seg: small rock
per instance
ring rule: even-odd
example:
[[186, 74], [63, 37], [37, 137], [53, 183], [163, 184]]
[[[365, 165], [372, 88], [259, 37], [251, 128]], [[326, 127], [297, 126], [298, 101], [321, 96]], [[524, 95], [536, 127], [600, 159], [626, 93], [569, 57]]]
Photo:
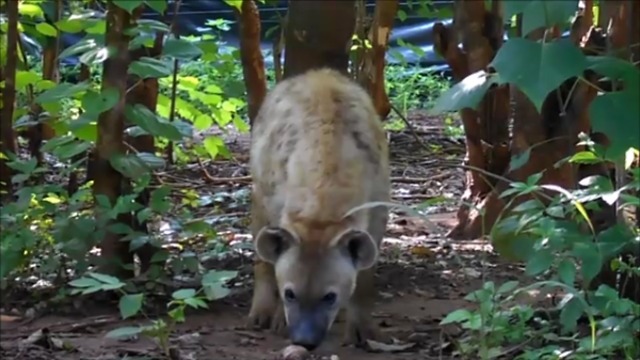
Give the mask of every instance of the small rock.
[[296, 345], [289, 345], [282, 350], [281, 354], [282, 360], [305, 360], [309, 356], [309, 352], [304, 347]]
[[340, 360], [339, 356], [334, 354], [335, 355], [331, 355], [330, 360]]

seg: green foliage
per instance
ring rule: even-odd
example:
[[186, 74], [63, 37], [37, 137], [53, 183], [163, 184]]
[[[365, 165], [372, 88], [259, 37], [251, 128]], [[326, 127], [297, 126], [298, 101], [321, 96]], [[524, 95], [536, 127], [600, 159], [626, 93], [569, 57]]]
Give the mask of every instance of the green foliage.
[[[125, 136], [153, 135], [159, 152], [117, 152], [108, 159], [110, 166], [131, 182], [114, 202], [102, 195], [92, 196], [92, 181], [70, 194], [64, 186], [41, 181], [40, 176], [52, 173], [48, 161], [39, 166], [36, 159], [14, 154], [4, 154], [13, 172], [16, 200], [3, 205], [0, 223], [3, 235], [0, 241], [0, 275], [3, 287], [13, 286], [28, 278], [47, 279], [58, 273], [56, 285], [66, 282], [73, 288], [72, 295], [88, 295], [101, 291], [114, 291], [120, 295], [119, 310], [124, 319], [144, 314], [146, 286], [160, 284], [174, 273], [190, 272], [197, 275], [204, 270], [201, 262], [206, 254], [173, 254], [160, 246], [158, 235], [136, 228], [132, 224], [112, 221], [125, 214], [143, 222], [167, 218], [176, 223], [179, 238], [202, 236], [214, 242], [218, 239], [214, 229], [202, 219], [195, 219], [188, 205], [172, 201], [176, 189], [155, 182], [154, 172], [167, 166], [163, 149], [169, 141], [175, 144], [173, 155], [183, 162], [194, 161], [194, 155], [215, 158], [230, 154], [221, 138], [210, 135], [201, 143], [193, 145], [190, 139], [195, 131], [205, 131], [215, 126], [225, 130], [234, 126], [239, 132], [247, 131], [245, 94], [238, 50], [223, 46], [218, 34], [199, 37], [167, 37], [159, 57], [143, 57], [132, 62], [128, 70], [137, 85], [144, 79], [158, 79], [160, 90], [157, 107], [154, 111], [141, 104], [125, 104], [124, 111], [126, 125]], [[59, 165], [55, 170], [56, 183], [82, 171], [88, 160], [87, 152], [95, 148], [98, 137], [97, 118], [122, 103], [124, 95], [118, 89], [102, 86], [103, 62], [116, 54], [105, 42], [106, 22], [85, 8], [88, 2], [76, 2], [66, 9], [62, 18], [54, 23], [44, 22], [45, 3], [35, 2], [20, 2], [20, 32], [45, 46], [46, 37], [56, 37], [64, 33], [75, 33], [83, 39], [60, 52], [59, 60], [75, 56], [90, 70], [90, 78], [79, 82], [80, 66], [60, 69], [63, 81], [58, 84], [42, 78], [42, 58], [21, 58], [16, 76], [17, 106], [14, 115], [14, 126], [18, 131], [44, 121], [56, 130], [56, 136], [43, 144], [41, 150], [52, 156], [48, 160]], [[155, 321], [140, 328], [115, 330], [115, 335], [146, 335], [156, 337], [164, 350], [168, 352], [168, 338], [175, 324], [183, 321], [186, 308], [207, 308], [206, 302], [226, 297], [230, 291], [224, 283], [236, 276], [235, 272], [213, 270], [203, 275], [201, 290], [175, 290], [169, 304], [169, 321]], [[108, 232], [119, 234], [133, 252], [146, 244], [157, 248], [145, 287], [98, 272], [92, 252]], [[155, 34], [169, 32], [169, 26], [157, 20], [141, 20], [124, 31], [131, 37], [130, 50], [153, 47]], [[130, 13], [139, 6], [145, 5], [162, 14], [168, 8], [165, 0], [113, 1], [115, 5]], [[211, 21], [217, 31], [226, 31], [225, 22]], [[140, 194], [149, 189], [149, 204], [142, 204]], [[36, 104], [44, 110], [35, 117], [32, 111]], [[174, 71], [177, 93], [172, 94]], [[225, 248], [215, 243], [215, 249]]]
[[[640, 304], [620, 297], [620, 292], [605, 285], [590, 286], [603, 269], [610, 269], [622, 277], [640, 274], [640, 268], [633, 266], [635, 259], [621, 256], [637, 248], [640, 229], [620, 223], [597, 233], [587, 213], [600, 210], [604, 206], [614, 206], [612, 211], [636, 207], [640, 202], [636, 192], [640, 189], [640, 171], [634, 169], [632, 182], [617, 190], [609, 177], [591, 176], [581, 180], [581, 189], [569, 190], [553, 185], [540, 184], [543, 173], [531, 174], [525, 182], [512, 182], [500, 195], [509, 209], [490, 230], [490, 237], [495, 250], [505, 258], [525, 262], [525, 273], [535, 281], [526, 287], [510, 282], [503, 284], [498, 291], [492, 282], [466, 297], [477, 305], [477, 310], [460, 309], [449, 314], [442, 323], [458, 323], [467, 331], [457, 344], [457, 351], [465, 358], [495, 359], [505, 355], [512, 349], [519, 349], [514, 359], [604, 359], [615, 358], [634, 359], [640, 357], [640, 348], [636, 339], [640, 324]], [[476, 108], [490, 87], [508, 84], [516, 87], [528, 97], [539, 112], [547, 96], [570, 79], [598, 88], [598, 84], [589, 83], [583, 76], [584, 70], [591, 70], [625, 87], [612, 92], [600, 92], [590, 106], [589, 111], [594, 130], [604, 132], [613, 142], [606, 150], [596, 145], [584, 133], [579, 144], [588, 148], [560, 162], [591, 165], [624, 160], [628, 170], [640, 140], [640, 111], [636, 105], [639, 94], [640, 71], [631, 62], [606, 56], [586, 56], [568, 40], [544, 40], [537, 42], [521, 38], [511, 38], [501, 47], [490, 65], [495, 72], [479, 71], [453, 86], [438, 99], [432, 110], [435, 114], [467, 108]], [[505, 19], [523, 12], [523, 32], [527, 34], [540, 26], [565, 25], [576, 9], [577, 1], [552, 2], [533, 0], [513, 1], [505, 0]], [[552, 318], [542, 317], [529, 307], [513, 306], [515, 296], [535, 288], [547, 291], [554, 289], [565, 293]], [[508, 170], [513, 171], [526, 165], [535, 146], [512, 157]], [[588, 319], [589, 332], [584, 332], [579, 322], [583, 317]], [[535, 196], [514, 206], [515, 200], [528, 195]]]

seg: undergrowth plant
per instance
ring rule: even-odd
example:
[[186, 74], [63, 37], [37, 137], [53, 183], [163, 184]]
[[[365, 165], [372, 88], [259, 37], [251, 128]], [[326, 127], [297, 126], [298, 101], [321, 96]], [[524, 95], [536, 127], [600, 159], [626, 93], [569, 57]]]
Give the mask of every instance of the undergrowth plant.
[[[443, 94], [434, 105], [434, 112], [457, 111], [466, 108], [475, 108], [491, 86], [513, 86], [523, 92], [540, 112], [545, 96], [569, 79], [598, 89], [598, 84], [592, 83], [583, 76], [583, 72], [590, 70], [610, 80], [624, 83], [624, 88], [609, 92], [601, 91], [589, 106], [589, 116], [594, 130], [606, 134], [612, 143], [607, 149], [596, 145], [584, 133], [577, 144], [586, 148], [559, 162], [556, 167], [568, 162], [574, 167], [599, 164], [616, 165], [617, 171], [632, 173], [632, 180], [618, 189], [609, 176], [598, 175], [581, 178], [578, 189], [565, 189], [560, 186], [540, 183], [544, 173], [531, 174], [524, 182], [515, 182], [495, 174], [485, 173], [507, 184], [508, 188], [498, 195], [507, 203], [499, 219], [488, 233], [495, 250], [504, 258], [525, 262], [525, 273], [532, 282], [526, 285], [511, 281], [504, 284], [485, 283], [483, 287], [469, 294], [466, 299], [475, 303], [477, 310], [461, 309], [451, 312], [440, 324], [458, 324], [465, 329], [464, 335], [455, 340], [456, 354], [467, 359], [494, 359], [507, 357], [520, 360], [541, 359], [640, 359], [640, 305], [624, 295], [631, 279], [637, 279], [640, 272], [637, 259], [640, 242], [640, 230], [637, 225], [616, 219], [616, 213], [639, 207], [640, 169], [631, 167], [638, 155], [637, 147], [640, 139], [640, 112], [634, 99], [640, 96], [640, 72], [633, 63], [609, 56], [585, 56], [571, 41], [544, 39], [538, 42], [523, 38], [512, 38], [505, 42], [490, 65], [496, 72], [480, 71], [469, 76]], [[554, 310], [534, 309], [529, 306], [515, 305], [519, 296], [532, 290], [559, 291], [563, 296]], [[528, 2], [509, 1], [507, 18], [521, 12], [530, 25], [549, 27], [556, 24], [541, 13], [545, 7], [526, 6]], [[509, 172], [522, 167], [530, 161], [530, 148], [510, 160]], [[608, 228], [592, 224], [590, 214], [601, 214], [611, 206]], [[611, 270], [620, 283], [616, 288], [596, 281], [604, 270]], [[556, 77], [522, 75], [525, 68], [532, 74], [547, 74], [552, 71]], [[566, 6], [562, 19], [567, 19], [575, 9]], [[562, 18], [557, 13], [553, 20]], [[540, 59], [535, 64], [530, 59]]]

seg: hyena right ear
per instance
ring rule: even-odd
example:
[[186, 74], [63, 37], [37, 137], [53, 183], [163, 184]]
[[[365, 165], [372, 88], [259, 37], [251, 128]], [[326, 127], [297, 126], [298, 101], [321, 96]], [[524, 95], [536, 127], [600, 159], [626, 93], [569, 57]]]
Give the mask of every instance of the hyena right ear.
[[258, 233], [254, 242], [255, 250], [259, 258], [265, 261], [273, 264], [277, 261], [278, 257], [292, 245], [297, 242], [297, 238], [288, 230], [280, 227], [263, 227]]

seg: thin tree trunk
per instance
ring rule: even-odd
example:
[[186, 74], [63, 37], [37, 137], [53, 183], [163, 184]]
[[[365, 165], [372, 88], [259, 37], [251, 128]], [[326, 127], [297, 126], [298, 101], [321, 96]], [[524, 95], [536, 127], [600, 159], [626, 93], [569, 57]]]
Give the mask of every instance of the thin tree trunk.
[[0, 190], [3, 203], [13, 198], [13, 189], [11, 180], [12, 176], [12, 171], [7, 165], [7, 153], [16, 154], [17, 150], [16, 145], [13, 127], [13, 116], [15, 104], [15, 85], [17, 61], [18, 23], [18, 1], [10, 1], [5, 3], [6, 15], [8, 18], [7, 30], [6, 59], [4, 69], [0, 68], [0, 81], [4, 81], [4, 87], [0, 89], [2, 96], [0, 100], [0, 105], [2, 106], [0, 124], [0, 133], [1, 150], [4, 156], [0, 157]]
[[241, 9], [241, 13], [236, 10], [236, 15], [239, 20], [240, 38], [240, 50], [245, 86], [247, 90], [248, 100], [248, 112], [251, 126], [255, 118], [267, 92], [266, 79], [264, 65], [264, 61], [260, 46], [261, 34], [261, 26], [258, 8], [253, 0], [243, 0]]
[[[128, 47], [130, 39], [125, 33], [126, 28], [131, 20], [131, 16], [109, 0], [108, 4], [107, 19], [106, 45], [114, 49], [114, 54], [105, 61], [102, 79], [102, 89], [116, 89], [120, 95], [119, 101], [113, 108], [100, 114], [98, 121], [98, 130], [95, 160], [93, 164], [95, 173], [94, 182], [94, 195], [106, 197], [113, 206], [122, 192], [123, 175], [111, 166], [110, 159], [115, 155], [124, 154], [123, 141], [125, 99], [127, 88], [127, 74], [129, 62], [129, 54]], [[121, 241], [121, 236], [106, 229], [105, 234], [100, 245], [101, 249], [102, 271], [111, 274], [121, 277], [130, 277], [134, 273], [120, 266], [124, 264], [132, 264], [133, 256], [129, 249], [129, 244]], [[105, 215], [97, 213], [99, 217]]]
[[381, 119], [385, 119], [388, 115], [391, 109], [391, 105], [385, 89], [385, 78], [384, 74], [385, 64], [385, 56], [388, 45], [390, 35], [396, 15], [398, 7], [398, 0], [377, 0], [374, 13], [373, 22], [369, 32], [368, 37], [372, 47], [365, 56], [364, 77], [363, 81], [365, 88], [367, 88], [372, 98], [377, 111]]
[[288, 78], [305, 72], [313, 68], [329, 67], [347, 74], [349, 61], [349, 46], [355, 25], [355, 0], [290, 0], [288, 14], [288, 20], [285, 35], [285, 65], [283, 78]]

